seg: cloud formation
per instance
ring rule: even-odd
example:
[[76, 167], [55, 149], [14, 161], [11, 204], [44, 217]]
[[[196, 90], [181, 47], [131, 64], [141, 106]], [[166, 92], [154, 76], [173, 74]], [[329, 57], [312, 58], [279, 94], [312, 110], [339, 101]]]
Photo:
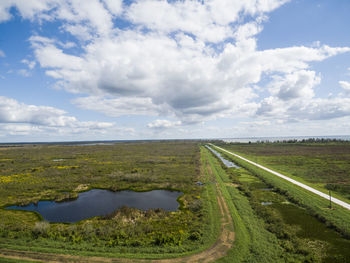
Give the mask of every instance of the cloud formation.
[[13, 99], [1, 96], [0, 97], [0, 129], [8, 132], [8, 134], [27, 134], [34, 131], [46, 131], [50, 133], [61, 132], [75, 133], [80, 132], [99, 132], [104, 133], [106, 128], [107, 129], [113, 128], [116, 124], [107, 122], [92, 122], [94, 121], [83, 122], [78, 120], [72, 116], [67, 116], [65, 111], [53, 107], [43, 106], [29, 105], [21, 103]]
[[111, 117], [117, 117], [127, 115], [139, 115], [156, 116], [163, 110], [161, 106], [158, 106], [152, 103], [152, 100], [149, 98], [137, 98], [133, 97], [113, 98], [98, 97], [92, 96], [87, 97], [81, 97], [73, 100], [72, 103], [83, 109], [90, 110], [103, 113]]
[[[64, 42], [38, 35], [33, 35], [30, 40], [37, 63], [46, 70], [46, 74], [56, 80], [56, 87], [81, 96], [72, 102], [80, 108], [97, 111], [113, 117], [128, 115], [142, 115], [161, 116], [158, 120], [148, 124], [148, 128], [164, 128], [197, 123], [221, 117], [246, 117], [259, 118], [265, 121], [272, 118], [292, 122], [308, 120], [337, 118], [349, 115], [348, 99], [337, 96], [333, 98], [318, 98], [315, 93], [315, 88], [321, 81], [321, 75], [311, 69], [310, 64], [349, 51], [350, 47], [331, 47], [326, 45], [300, 46], [262, 50], [257, 48], [257, 37], [262, 30], [268, 14], [289, 1], [285, 0], [245, 0], [177, 1], [137, 0], [128, 5], [121, 0], [114, 1], [110, 0], [39, 0], [33, 1], [8, 0], [0, 2], [0, 15], [2, 22], [11, 19], [10, 7], [15, 7], [23, 18], [41, 22], [60, 21], [60, 30], [71, 35], [75, 42]], [[39, 112], [48, 112], [69, 126], [74, 121], [50, 108]], [[349, 90], [349, 83], [341, 80], [338, 84], [345, 90]], [[80, 52], [71, 52], [70, 47], [81, 46]], [[45, 117], [46, 125], [50, 126], [53, 120]], [[270, 79], [269, 83], [261, 84], [263, 77]], [[263, 96], [259, 90], [267, 91]], [[37, 121], [44, 116], [37, 115]], [[164, 118], [176, 119], [170, 122]]]
[[301, 100], [308, 100], [313, 98], [315, 94], [313, 88], [320, 83], [321, 79], [314, 71], [301, 70], [295, 71], [282, 77], [283, 76], [275, 76], [273, 81], [270, 84], [270, 93], [280, 99], [280, 100], [287, 101], [296, 99]]
[[152, 122], [147, 125], [149, 128], [156, 129], [161, 129], [159, 130], [171, 128], [181, 125], [181, 122], [179, 121], [173, 121], [157, 119], [158, 120], [156, 120]]
[[344, 89], [346, 92], [350, 92], [350, 82], [346, 81], [339, 81], [339, 84], [343, 90]]

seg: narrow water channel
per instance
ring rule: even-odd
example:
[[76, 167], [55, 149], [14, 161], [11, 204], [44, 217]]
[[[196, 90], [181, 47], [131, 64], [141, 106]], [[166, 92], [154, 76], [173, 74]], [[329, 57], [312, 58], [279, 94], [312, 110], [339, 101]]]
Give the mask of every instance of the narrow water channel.
[[212, 152], [223, 162], [226, 167], [231, 168], [240, 168], [240, 167], [236, 165], [232, 162], [222, 157], [220, 153], [216, 151], [207, 145], [205, 146]]

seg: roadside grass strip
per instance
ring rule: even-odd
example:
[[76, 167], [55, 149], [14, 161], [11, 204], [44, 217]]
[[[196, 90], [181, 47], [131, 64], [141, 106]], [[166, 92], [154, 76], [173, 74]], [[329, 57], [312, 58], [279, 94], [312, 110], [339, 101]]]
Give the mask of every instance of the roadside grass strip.
[[[245, 158], [241, 156], [226, 150], [220, 147], [210, 144], [211, 145], [225, 152], [241, 159], [262, 169], [268, 172], [284, 179], [307, 190], [316, 194], [328, 200], [330, 199], [329, 195], [315, 189], [311, 187], [300, 182], [290, 178], [280, 173], [274, 171], [268, 168], [258, 164]], [[336, 198], [333, 197], [331, 198], [332, 202], [337, 204], [349, 210], [350, 210], [350, 204], [347, 203], [340, 200]]]
[[222, 148], [212, 144], [210, 145], [221, 151], [230, 154], [230, 159], [239, 165], [245, 168], [263, 180], [264, 182], [273, 187], [280, 193], [284, 195], [289, 199], [307, 209], [309, 213], [317, 218], [328, 226], [334, 228], [346, 238], [350, 238], [350, 214], [348, 209], [342, 206], [334, 205], [335, 209], [329, 209], [329, 199], [319, 195], [315, 194], [316, 193], [302, 187], [298, 184], [295, 184], [289, 180], [285, 179], [285, 177], [277, 176], [272, 170], [261, 166], [247, 159], [237, 155]]

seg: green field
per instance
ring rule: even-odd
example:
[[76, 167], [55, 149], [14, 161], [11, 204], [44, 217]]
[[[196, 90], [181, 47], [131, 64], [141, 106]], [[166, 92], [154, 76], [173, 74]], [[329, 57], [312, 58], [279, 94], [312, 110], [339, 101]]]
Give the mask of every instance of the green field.
[[329, 189], [338, 197], [350, 203], [350, 142], [342, 141], [318, 142], [307, 142], [281, 143], [255, 143], [251, 144], [247, 143], [243, 143], [219, 144], [226, 149], [241, 155], [249, 159], [307, 184], [313, 187], [328, 193]]
[[[174, 262], [196, 262], [202, 260], [224, 262], [349, 262], [350, 256], [348, 249], [350, 241], [339, 234], [348, 234], [350, 218], [348, 211], [323, 209], [324, 201], [309, 195], [299, 189], [232, 157], [226, 156], [240, 165], [240, 169], [224, 167], [220, 160], [201, 144], [195, 141], [165, 141], [161, 142], [133, 142], [108, 145], [22, 145], [0, 147], [0, 207], [17, 204], [23, 205], [43, 200], [63, 201], [74, 198], [82, 191], [97, 188], [115, 191], [124, 190], [145, 191], [157, 189], [177, 190], [184, 193], [179, 199], [180, 209], [174, 213], [158, 209], [145, 211], [124, 207], [108, 216], [91, 218], [75, 223], [48, 223], [41, 220], [40, 216], [32, 212], [0, 210], [0, 262], [15, 262], [15, 259], [1, 259], [7, 255], [19, 258], [45, 261], [49, 258], [58, 261], [78, 261], [95, 262], [91, 255], [108, 261], [114, 258], [155, 259], [174, 258]], [[197, 180], [203, 182], [204, 186], [196, 185]]]

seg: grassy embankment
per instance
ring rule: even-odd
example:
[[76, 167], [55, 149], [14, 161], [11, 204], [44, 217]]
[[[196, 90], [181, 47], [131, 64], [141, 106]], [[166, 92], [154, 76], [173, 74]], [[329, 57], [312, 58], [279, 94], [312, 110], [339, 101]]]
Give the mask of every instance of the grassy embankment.
[[[226, 257], [220, 260], [222, 262], [242, 262], [252, 260], [251, 262], [258, 262], [254, 256], [254, 255], [260, 257], [261, 262], [267, 262], [267, 258], [271, 256], [268, 252], [266, 258], [264, 257], [265, 253], [264, 248], [267, 244], [272, 244], [270, 251], [275, 249], [273, 237], [271, 234], [266, 231], [263, 233], [262, 221], [257, 218], [249, 205], [248, 200], [233, 187], [226, 187], [225, 183], [228, 179], [227, 175], [216, 158], [215, 159], [207, 149], [202, 148], [203, 155], [206, 163], [207, 171], [218, 184], [229, 208], [233, 219], [235, 235], [235, 241], [234, 246]], [[232, 198], [231, 193], [233, 194], [234, 198]]]
[[203, 180], [200, 171], [200, 152], [196, 143], [188, 142], [162, 142], [160, 143], [124, 143], [112, 145], [84, 146], [45, 146], [6, 147], [0, 148], [0, 206], [31, 203], [41, 200], [62, 200], [76, 197], [80, 191], [96, 188], [108, 189], [115, 191], [126, 189], [145, 191], [156, 189], [179, 190], [185, 194], [180, 198], [183, 207], [177, 212], [168, 212], [156, 209], [146, 212], [128, 208], [123, 209], [106, 217], [95, 217], [72, 224], [38, 222], [41, 220], [35, 213], [0, 209], [0, 248], [30, 250], [39, 252], [111, 257], [154, 258], [165, 258], [182, 256], [199, 252], [208, 248], [217, 240], [219, 223], [216, 200], [210, 186], [201, 187], [194, 184], [197, 180]]
[[[250, 185], [251, 181], [245, 181], [246, 177], [250, 176], [254, 182], [257, 180], [244, 169], [225, 168], [218, 159], [213, 156], [206, 148], [204, 153], [211, 168], [211, 172], [215, 177], [230, 209], [234, 224], [235, 236], [236, 237], [234, 246], [229, 252], [227, 256], [219, 260], [219, 262], [289, 262], [303, 261], [310, 252], [300, 249], [300, 246], [296, 246], [292, 249], [288, 248], [289, 242], [295, 241], [294, 239], [286, 241], [270, 230], [265, 218], [258, 213], [252, 202], [252, 195], [247, 195], [247, 190]], [[273, 220], [273, 216], [269, 215], [267, 220]], [[237, 173], [247, 175], [245, 177], [241, 176], [237, 176]], [[242, 191], [242, 186], [246, 187], [246, 191]], [[284, 225], [279, 225], [279, 227], [284, 227]]]
[[[217, 173], [221, 176], [224, 185], [231, 195], [231, 199], [238, 212], [234, 217], [235, 227], [235, 232], [239, 236], [242, 228], [246, 230], [241, 238], [241, 247], [236, 251], [232, 250], [226, 261], [231, 262], [239, 259], [244, 262], [268, 262], [270, 258], [274, 262], [348, 262], [350, 259], [350, 252], [347, 250], [350, 245], [350, 241], [341, 237], [339, 234], [325, 225], [309, 214], [307, 210], [295, 203], [277, 189], [273, 189], [250, 169], [239, 169], [220, 167], [216, 166]], [[239, 244], [239, 237], [235, 240]], [[263, 202], [270, 205], [262, 205]], [[243, 257], [238, 256], [242, 252]], [[236, 220], [241, 218], [244, 220]], [[252, 244], [252, 248], [248, 247]]]
[[343, 141], [317, 142], [309, 142], [282, 143], [255, 143], [251, 144], [245, 143], [241, 143], [221, 144], [223, 147], [251, 160], [277, 171], [327, 194], [331, 190], [334, 196], [346, 202], [350, 202], [350, 142]]
[[[242, 160], [231, 155], [222, 153], [223, 155], [246, 168], [250, 171], [255, 174], [261, 178], [268, 184], [274, 187], [283, 194], [285, 195], [294, 202], [307, 209], [308, 209], [309, 213], [313, 215], [318, 218], [329, 226], [334, 228], [343, 235], [348, 238], [350, 238], [350, 215], [349, 211], [341, 207], [334, 204], [332, 205], [337, 209], [329, 209], [329, 201], [303, 189], [290, 183], [283, 179], [273, 175]], [[233, 151], [233, 149], [226, 147], [229, 150]], [[334, 158], [338, 158], [335, 155]]]

